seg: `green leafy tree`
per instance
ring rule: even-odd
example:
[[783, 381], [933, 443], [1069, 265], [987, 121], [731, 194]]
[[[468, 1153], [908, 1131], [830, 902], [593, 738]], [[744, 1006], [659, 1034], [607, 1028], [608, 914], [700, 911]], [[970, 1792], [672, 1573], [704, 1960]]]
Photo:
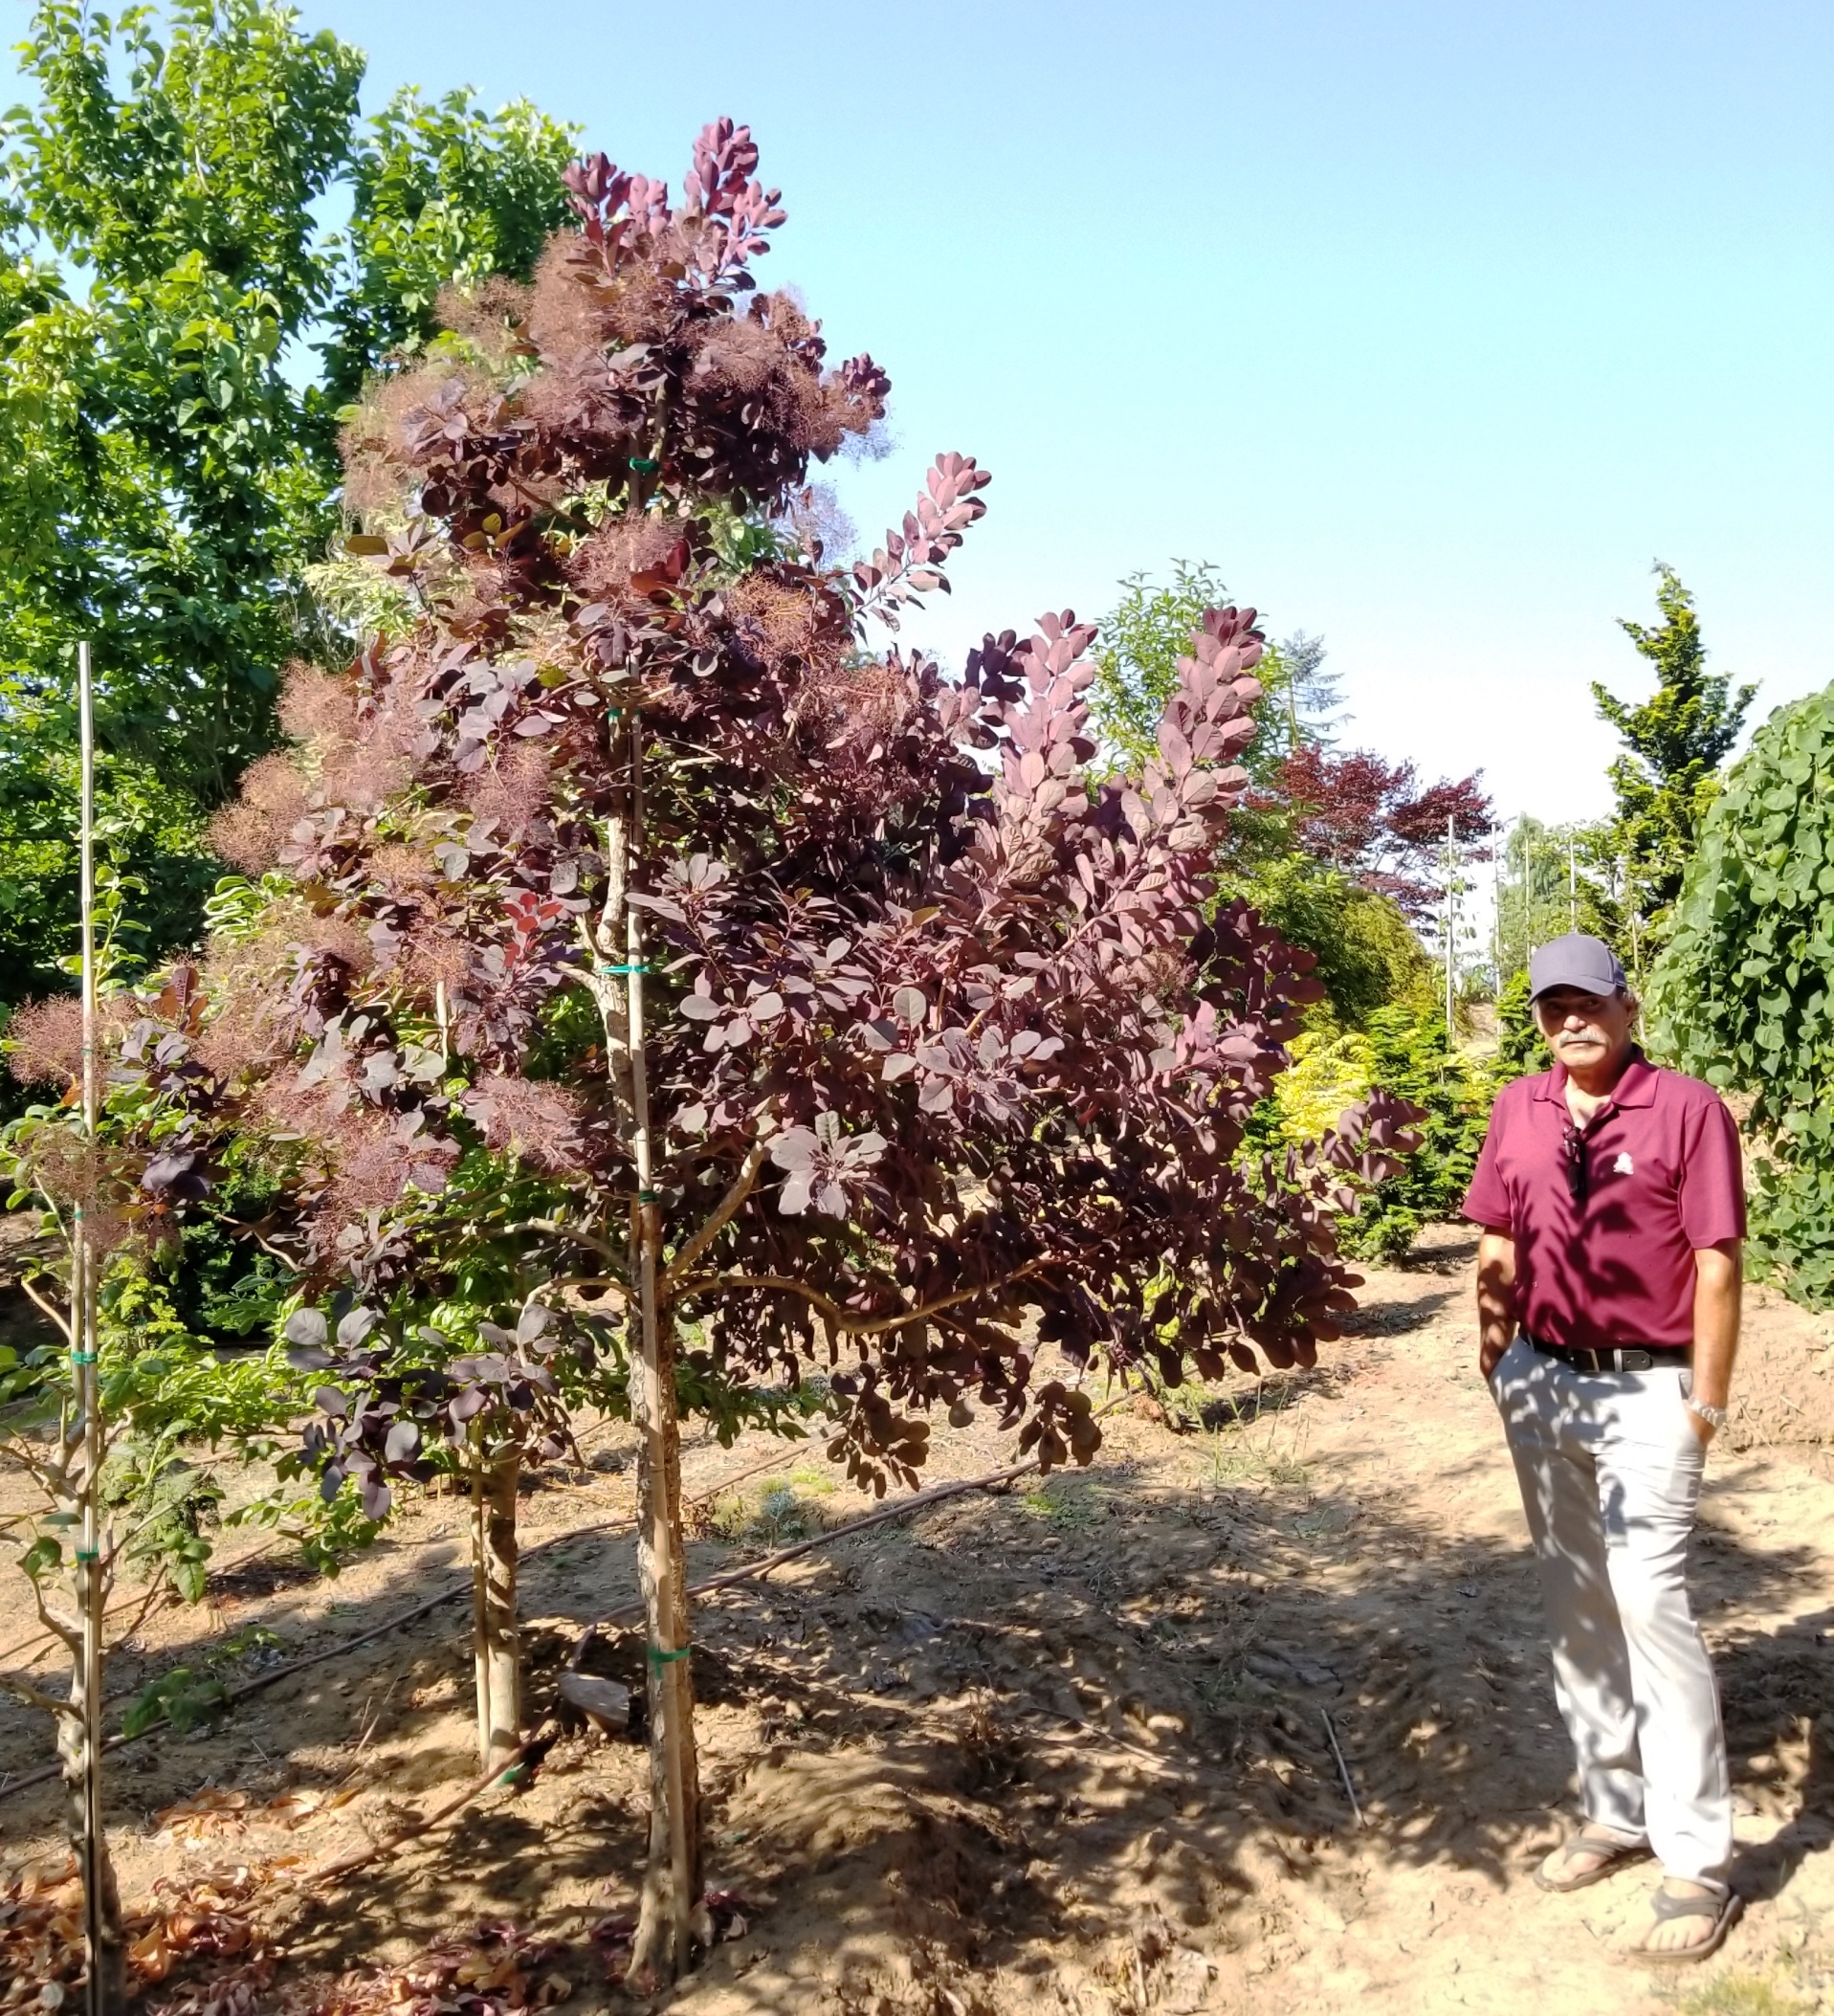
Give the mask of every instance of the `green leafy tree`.
[[1379, 1088], [1409, 1102], [1418, 1114], [1411, 1124], [1420, 1141], [1396, 1173], [1376, 1185], [1359, 1185], [1359, 1203], [1343, 1222], [1338, 1235], [1343, 1250], [1361, 1259], [1392, 1259], [1408, 1251], [1425, 1224], [1456, 1216], [1481, 1149], [1495, 1084], [1485, 1068], [1449, 1046], [1442, 1009], [1430, 1005], [1380, 1007], [1359, 1029], [1310, 1028], [1289, 1045], [1293, 1063], [1257, 1112], [1255, 1148], [1298, 1147]]
[[[1101, 620], [1095, 658], [1098, 672], [1090, 696], [1091, 714], [1110, 762], [1120, 768], [1157, 760], [1156, 732], [1165, 705], [1179, 685], [1178, 659], [1189, 653], [1191, 633], [1207, 609], [1225, 607], [1229, 599], [1219, 569], [1209, 562], [1174, 561], [1170, 582], [1160, 584], [1141, 571], [1122, 580], [1120, 600]], [[1299, 633], [1271, 646], [1255, 673], [1265, 695], [1252, 708], [1258, 733], [1238, 759], [1257, 784], [1271, 779], [1300, 742], [1329, 742], [1331, 719], [1339, 709], [1338, 678], [1323, 671], [1323, 640]]]
[[[77, 864], [71, 814], [78, 787], [77, 751], [55, 736], [8, 733], [0, 742], [0, 1002], [14, 1003], [56, 986], [75, 955]], [[98, 799], [103, 809], [98, 838], [107, 883], [132, 897], [132, 917], [122, 919], [118, 940], [125, 972], [142, 969], [149, 946], [172, 942], [191, 929], [221, 866], [210, 856], [196, 803], [169, 790], [151, 767], [129, 756], [102, 754], [98, 763]], [[9, 1096], [0, 1080], [0, 1100]]]
[[1424, 1117], [1413, 1121], [1421, 1141], [1397, 1174], [1371, 1187], [1356, 1216], [1346, 1222], [1341, 1237], [1345, 1250], [1362, 1258], [1393, 1258], [1408, 1251], [1425, 1224], [1455, 1216], [1470, 1181], [1485, 1136], [1494, 1087], [1483, 1069], [1451, 1048], [1443, 1014], [1395, 1007], [1377, 1010], [1361, 1031], [1369, 1047], [1371, 1083], [1412, 1104]]
[[[1355, 1027], [1383, 1004], [1404, 1001], [1425, 1007], [1434, 998], [1431, 964], [1398, 906], [1306, 851], [1295, 839], [1291, 808], [1271, 802], [1288, 760], [1302, 746], [1329, 746], [1340, 702], [1338, 678], [1323, 670], [1323, 641], [1300, 632], [1270, 647], [1255, 674], [1265, 692], [1252, 708], [1258, 734], [1238, 759], [1263, 791], [1232, 811], [1222, 868], [1226, 895], [1246, 898], [1289, 941], [1314, 952], [1335, 1021]], [[1123, 580], [1119, 601], [1101, 620], [1090, 708], [1108, 762], [1125, 767], [1155, 760], [1157, 725], [1179, 678], [1177, 666], [1205, 609], [1228, 603], [1220, 569], [1206, 562], [1175, 561], [1168, 582], [1139, 572]]]
[[[1634, 919], [1627, 917], [1622, 898], [1622, 865], [1615, 854], [1616, 831], [1610, 822], [1548, 825], [1527, 814], [1516, 820], [1504, 842], [1496, 897], [1496, 947], [1503, 985], [1526, 970], [1530, 951], [1551, 939], [1576, 929], [1619, 944], [1637, 934]], [[1634, 947], [1624, 945], [1627, 963]]]
[[455, 91], [429, 105], [411, 89], [403, 91], [356, 136], [348, 161], [354, 212], [326, 321], [336, 337], [325, 350], [325, 392], [333, 403], [354, 401], [383, 360], [413, 355], [442, 327], [435, 306], [444, 287], [472, 287], [495, 275], [524, 278], [565, 212], [562, 174], [574, 151], [575, 129], [559, 126], [523, 100], [488, 116], [468, 90]]
[[[103, 805], [122, 862], [148, 884], [149, 950], [189, 938], [208, 881], [201, 830], [252, 758], [272, 746], [280, 667], [326, 644], [302, 583], [339, 530], [339, 408], [358, 384], [430, 332], [438, 287], [500, 269], [522, 275], [563, 210], [572, 135], [523, 103], [489, 116], [461, 92], [429, 107], [408, 92], [366, 124], [358, 116], [361, 54], [266, 0], [180, 0], [162, 20], [146, 6], [109, 15], [62, 0], [37, 6], [18, 60], [36, 96], [0, 123], [0, 676], [6, 759], [0, 786], [0, 1001], [43, 989], [65, 948], [53, 919], [71, 915], [74, 892], [72, 657], [78, 637], [96, 640]], [[340, 188], [353, 204], [345, 232], [326, 233], [319, 210]]]
[[1525, 969], [1515, 972], [1501, 990], [1496, 1003], [1498, 1040], [1494, 1068], [1498, 1088], [1522, 1076], [1548, 1071], [1553, 1058], [1535, 1018], [1529, 993], [1529, 978]]
[[1617, 699], [1602, 683], [1592, 686], [1598, 712], [1627, 745], [1609, 772], [1619, 806], [1609, 840], [1613, 856], [1625, 864], [1628, 904], [1638, 920], [1639, 937], [1653, 926], [1659, 934], [1679, 893], [1704, 815], [1717, 788], [1717, 772], [1738, 737], [1757, 687], [1745, 684], [1734, 691], [1729, 674], [1710, 674], [1693, 601], [1673, 568], [1658, 561], [1657, 604], [1664, 621], [1652, 628], [1624, 619], [1620, 625], [1658, 676], [1655, 693], [1640, 705]]
[[1651, 1050], [1729, 1093], [1749, 1095], [1745, 1125], [1758, 1151], [1751, 1157], [1753, 1262], [1811, 1306], [1834, 1308], [1834, 687], [1773, 713], [1709, 808], [1648, 990]]
[[1433, 1009], [1442, 989], [1433, 964], [1398, 906], [1337, 870], [1294, 851], [1264, 862], [1230, 884], [1230, 893], [1243, 895], [1287, 941], [1312, 951], [1315, 959], [1315, 977], [1325, 986], [1331, 1018], [1350, 1028], [1359, 1028], [1381, 1007], [1400, 1005], [1423, 1011]]
[[348, 156], [362, 58], [328, 35], [300, 38], [282, 11], [247, 5], [181, 7], [163, 44], [149, 9], [131, 9], [116, 19], [61, 3], [38, 8], [21, 59], [40, 97], [5, 122], [5, 166], [14, 200], [7, 255], [33, 277], [4, 341], [8, 404], [23, 437], [1, 480], [11, 538], [0, 582], [0, 673], [25, 731], [66, 735], [64, 664], [77, 634], [98, 637], [100, 729], [110, 747], [163, 764], [170, 783], [215, 801], [269, 739], [277, 668], [298, 640], [291, 585], [332, 529], [326, 474], [335, 428], [316, 386], [296, 389], [282, 370], [282, 351], [329, 304], [334, 264], [311, 215]]

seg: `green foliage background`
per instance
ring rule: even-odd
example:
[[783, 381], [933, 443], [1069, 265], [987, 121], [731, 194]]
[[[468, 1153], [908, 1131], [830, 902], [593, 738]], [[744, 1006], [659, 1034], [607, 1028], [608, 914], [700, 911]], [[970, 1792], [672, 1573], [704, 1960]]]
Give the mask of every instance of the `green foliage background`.
[[1749, 1095], [1746, 1133], [1756, 1145], [1751, 1164], [1752, 1266], [1778, 1274], [1795, 1296], [1816, 1307], [1834, 1307], [1834, 687], [1773, 713], [1707, 811], [1680, 893], [1670, 936], [1652, 973], [1649, 999], [1652, 1045], [1665, 1060], [1727, 1091]]
[[[1399, 908], [1298, 847], [1289, 812], [1251, 802], [1235, 810], [1221, 869], [1223, 896], [1246, 899], [1291, 942], [1313, 951], [1337, 1021], [1356, 1026], [1386, 1003], [1427, 1008], [1436, 996], [1432, 965]], [[1090, 705], [1108, 763], [1115, 767], [1136, 766], [1156, 757], [1155, 726], [1177, 681], [1177, 664], [1205, 610], [1230, 601], [1219, 568], [1207, 563], [1177, 561], [1166, 583], [1138, 573], [1121, 582], [1120, 599], [1102, 619]], [[1337, 680], [1321, 670], [1322, 645], [1303, 633], [1271, 644], [1255, 674], [1266, 691], [1253, 709], [1258, 732], [1240, 759], [1257, 786], [1271, 786], [1288, 757], [1304, 742], [1328, 742], [1338, 702]]]
[[[188, 0], [107, 15], [63, 0], [34, 8], [19, 62], [36, 96], [0, 121], [0, 1006], [54, 986], [74, 889], [74, 655], [81, 636], [96, 648], [102, 805], [118, 866], [149, 885], [140, 911], [149, 953], [191, 937], [210, 877], [201, 833], [248, 762], [273, 743], [278, 676], [288, 657], [345, 650], [302, 585], [339, 532], [338, 414], [366, 375], [428, 338], [439, 286], [501, 271], [521, 276], [565, 210], [562, 176], [576, 137], [523, 102], [489, 114], [462, 92], [429, 104], [406, 91], [370, 121], [359, 117], [362, 54], [267, 0]], [[315, 210], [339, 189], [352, 202], [346, 229], [323, 231]]]
[[1339, 1231], [1344, 1250], [1365, 1259], [1391, 1260], [1406, 1252], [1425, 1224], [1456, 1216], [1481, 1150], [1492, 1102], [1503, 1077], [1449, 1046], [1442, 1012], [1403, 1006], [1376, 1008], [1359, 1029], [1313, 1028], [1293, 1043], [1293, 1067], [1278, 1080], [1271, 1100], [1273, 1140], [1261, 1133], [1256, 1145], [1301, 1144], [1334, 1124], [1342, 1111], [1380, 1085], [1422, 1108], [1421, 1141], [1401, 1174], [1371, 1189]]
[[1530, 1001], [1528, 973], [1524, 970], [1516, 972], [1502, 989], [1496, 1004], [1498, 1047], [1492, 1069], [1498, 1088], [1515, 1078], [1547, 1071], [1552, 1066], [1552, 1053], [1535, 1019]]
[[[1270, 790], [1259, 809], [1252, 803], [1236, 811], [1219, 870], [1223, 896], [1246, 899], [1290, 942], [1313, 951], [1326, 996], [1291, 1048], [1294, 1063], [1255, 1116], [1247, 1145], [1251, 1154], [1301, 1145], [1336, 1124], [1340, 1114], [1380, 1084], [1425, 1109], [1422, 1143], [1403, 1174], [1374, 1190], [1341, 1230], [1346, 1250], [1365, 1258], [1392, 1258], [1406, 1251], [1425, 1223], [1455, 1215], [1481, 1145], [1494, 1086], [1491, 1075], [1448, 1045], [1436, 968], [1399, 907], [1302, 849], [1292, 818]], [[1112, 763], [1138, 764], [1154, 754], [1153, 727], [1176, 680], [1176, 664], [1205, 609], [1230, 599], [1217, 567], [1179, 561], [1164, 584], [1138, 574], [1121, 583], [1121, 600], [1103, 620], [1091, 709]], [[1318, 641], [1299, 636], [1271, 646], [1256, 673], [1267, 692], [1254, 710], [1259, 731], [1242, 760], [1257, 786], [1272, 786], [1286, 759], [1302, 742], [1329, 742], [1337, 684], [1321, 671]]]
[[1671, 566], [1657, 562], [1659, 626], [1648, 627], [1624, 618], [1620, 624], [1641, 655], [1657, 670], [1657, 689], [1648, 700], [1637, 705], [1617, 699], [1602, 683], [1592, 687], [1599, 715], [1619, 733], [1626, 747], [1609, 770], [1618, 807], [1604, 844], [1609, 857], [1625, 863], [1628, 899], [1643, 926], [1661, 933], [1683, 884], [1700, 825], [1718, 788], [1718, 770], [1735, 743], [1757, 687], [1745, 684], [1734, 692], [1730, 674], [1711, 674], [1692, 597]]

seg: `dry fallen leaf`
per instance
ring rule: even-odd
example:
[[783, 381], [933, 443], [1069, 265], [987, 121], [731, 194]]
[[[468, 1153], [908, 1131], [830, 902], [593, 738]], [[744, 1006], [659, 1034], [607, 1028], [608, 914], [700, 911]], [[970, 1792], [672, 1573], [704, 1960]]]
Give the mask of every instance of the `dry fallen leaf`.
[[196, 1841], [239, 1828], [245, 1822], [250, 1802], [247, 1792], [207, 1786], [197, 1793], [155, 1814], [156, 1839], [167, 1836], [179, 1842]]

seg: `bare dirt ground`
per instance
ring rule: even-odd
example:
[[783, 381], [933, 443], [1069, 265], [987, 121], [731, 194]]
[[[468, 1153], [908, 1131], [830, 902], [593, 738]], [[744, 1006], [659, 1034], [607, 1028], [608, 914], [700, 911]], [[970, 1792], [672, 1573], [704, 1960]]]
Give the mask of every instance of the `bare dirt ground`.
[[[1772, 2016], [1834, 2005], [1834, 1332], [1755, 1290], [1735, 1424], [1712, 1456], [1692, 1580], [1720, 1668], [1737, 1792], [1746, 1918], [1712, 1966], [1669, 1979], [1615, 1958], [1651, 1877], [1635, 1869], [1575, 1897], [1543, 1896], [1529, 1872], [1560, 1829], [1568, 1775], [1514, 1483], [1472, 1357], [1469, 1241], [1446, 1228], [1404, 1267], [1372, 1275], [1355, 1331], [1319, 1370], [1263, 1395], [1214, 1396], [1194, 1427], [1123, 1409], [1094, 1470], [949, 1503], [824, 1549], [700, 1607], [696, 1662], [712, 1880], [739, 1922], [668, 2005], [697, 2016], [1142, 2016], [1145, 2011], [1557, 2010], [1560, 2016]], [[114, 1835], [126, 1893], [217, 1866], [324, 1860], [448, 1796], [474, 1773], [466, 1604], [460, 1600], [253, 1697], [210, 1731], [150, 1738], [112, 1761]], [[563, 1740], [526, 1787], [489, 1793], [453, 1828], [368, 1871], [298, 1920], [264, 2008], [317, 1980], [371, 1976], [484, 1920], [553, 1938], [571, 2008], [623, 2009], [589, 1933], [631, 1909], [643, 1841], [642, 1751], [584, 1735]], [[336, 1584], [299, 1579], [277, 1557], [216, 1578], [207, 1605], [150, 1617], [115, 1674], [121, 1692], [265, 1628], [276, 1639], [223, 1665], [229, 1678], [331, 1645], [460, 1579], [463, 1525], [454, 1500], [426, 1498]], [[818, 1455], [751, 1439], [689, 1451], [686, 1489], [713, 1495], [693, 1565], [703, 1574], [863, 1509]], [[586, 1622], [631, 1593], [630, 1539], [617, 1527], [559, 1542], [527, 1562], [523, 1602], [538, 1701]], [[525, 1496], [524, 1546], [626, 1515], [630, 1484], [614, 1433], [594, 1442], [603, 1469]], [[57, 1847], [55, 1785], [0, 1802], [1, 1859], [11, 1868]], [[978, 1473], [1011, 1447], [985, 1426], [936, 1434], [933, 1478]], [[0, 1706], [0, 1773], [18, 1775], [47, 1755], [43, 1722]], [[15, 1588], [0, 1584], [0, 1664], [32, 1628]], [[603, 1670], [635, 1680], [637, 1648], [618, 1640]], [[1359, 1826], [1330, 1741], [1335, 1732], [1362, 1817]], [[779, 1472], [718, 1487], [776, 1455]]]

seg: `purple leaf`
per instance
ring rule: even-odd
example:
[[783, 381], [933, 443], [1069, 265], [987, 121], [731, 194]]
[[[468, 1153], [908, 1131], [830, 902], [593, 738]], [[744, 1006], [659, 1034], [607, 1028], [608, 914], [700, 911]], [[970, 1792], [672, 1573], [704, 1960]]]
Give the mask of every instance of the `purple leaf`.
[[815, 1159], [819, 1151], [819, 1141], [810, 1129], [797, 1127], [781, 1132], [770, 1143], [770, 1160], [780, 1167], [789, 1170], [798, 1170], [807, 1167]]

